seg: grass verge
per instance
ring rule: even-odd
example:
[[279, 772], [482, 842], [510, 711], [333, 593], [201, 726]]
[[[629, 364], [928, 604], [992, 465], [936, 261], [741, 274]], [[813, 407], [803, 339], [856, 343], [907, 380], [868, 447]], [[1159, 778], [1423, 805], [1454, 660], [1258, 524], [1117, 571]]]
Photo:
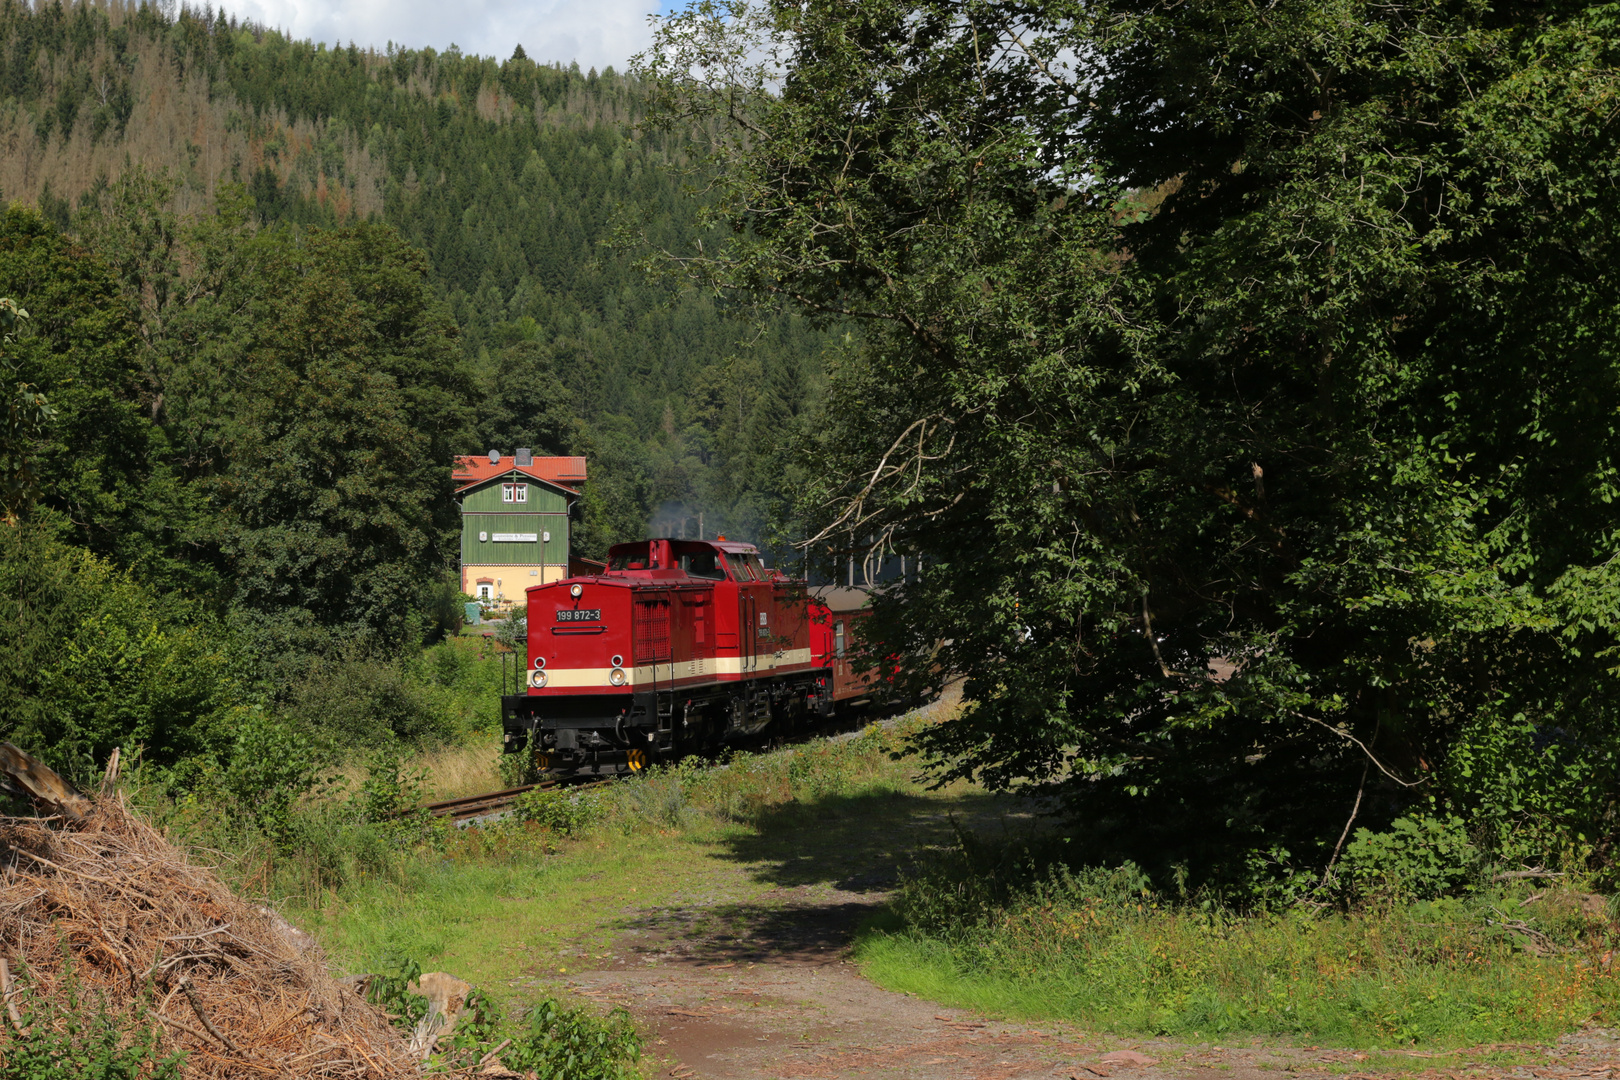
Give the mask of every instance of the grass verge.
[[961, 858], [925, 864], [901, 887], [893, 913], [866, 926], [855, 951], [864, 972], [883, 987], [1006, 1016], [1070, 1021], [1106, 1031], [1199, 1039], [1255, 1035], [1350, 1047], [1453, 1047], [1549, 1040], [1587, 1023], [1609, 1021], [1620, 1004], [1620, 985], [1608, 916], [1571, 889], [1528, 897], [1502, 894], [1368, 907], [1347, 912], [1299, 907], [1239, 914], [1212, 902], [1168, 903], [1151, 892], [1133, 868], [1069, 872], [1060, 868], [994, 904], [962, 902], [972, 889]]
[[[873, 868], [894, 868], [923, 846], [929, 850], [897, 892], [890, 912], [860, 933], [856, 955], [868, 977], [888, 988], [1012, 1018], [1065, 1020], [1103, 1031], [1203, 1040], [1248, 1035], [1386, 1051], [1545, 1041], [1588, 1022], [1612, 1020], [1620, 1001], [1610, 919], [1569, 888], [1532, 898], [1529, 890], [1341, 911], [1302, 908], [1241, 914], [1214, 901], [1165, 901], [1131, 868], [1050, 873], [1010, 888], [973, 860], [968, 833], [1008, 829], [992, 849], [1004, 866], [1034, 821], [1006, 821], [1006, 806], [973, 789], [926, 792], [912, 777], [916, 764], [892, 757], [920, 715], [900, 725], [712, 765], [690, 761], [599, 789], [535, 794], [518, 819], [460, 833], [435, 822], [356, 820], [348, 804], [304, 807], [293, 841], [263, 837], [212, 846], [237, 851], [226, 872], [315, 932], [335, 958], [352, 971], [375, 970], [401, 955], [459, 975], [520, 1011], [566, 974], [606, 963], [617, 943], [652, 912], [698, 912], [698, 920], [759, 918], [780, 890], [873, 889]], [[428, 789], [441, 797], [458, 788], [448, 763]], [[1396, 1064], [1428, 1059], [1393, 1054]]]
[[249, 875], [350, 970], [373, 970], [399, 956], [454, 973], [508, 1003], [519, 1003], [563, 975], [607, 960], [615, 941], [644, 912], [691, 904], [710, 910], [745, 914], [771, 902], [761, 898], [781, 885], [831, 884], [862, 872], [873, 860], [897, 866], [910, 850], [903, 831], [893, 827], [923, 797], [911, 780], [912, 765], [890, 758], [906, 731], [897, 726], [762, 754], [742, 754], [718, 766], [689, 761], [600, 787], [534, 793], [515, 818], [460, 832], [429, 821], [387, 829], [375, 824], [314, 839], [324, 863], [349, 867], [318, 888], [307, 868]]

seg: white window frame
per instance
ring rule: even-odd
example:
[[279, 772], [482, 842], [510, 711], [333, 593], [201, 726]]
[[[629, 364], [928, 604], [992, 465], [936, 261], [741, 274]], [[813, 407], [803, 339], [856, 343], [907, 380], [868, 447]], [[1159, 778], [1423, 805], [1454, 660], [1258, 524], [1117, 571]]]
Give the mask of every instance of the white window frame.
[[502, 487], [503, 503], [526, 503], [528, 485], [524, 483], [504, 483]]
[[485, 601], [494, 599], [493, 585], [486, 583], [479, 583], [477, 586], [477, 594], [479, 599]]

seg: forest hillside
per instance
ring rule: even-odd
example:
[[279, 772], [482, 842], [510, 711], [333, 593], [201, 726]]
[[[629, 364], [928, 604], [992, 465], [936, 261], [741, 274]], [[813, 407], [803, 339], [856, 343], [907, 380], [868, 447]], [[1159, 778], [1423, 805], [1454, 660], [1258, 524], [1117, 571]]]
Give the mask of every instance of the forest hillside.
[[618, 225], [633, 226], [660, 247], [689, 244], [696, 227], [685, 139], [636, 131], [643, 95], [635, 81], [618, 74], [534, 62], [519, 49], [505, 62], [448, 51], [339, 49], [293, 40], [206, 8], [168, 16], [157, 6], [122, 2], [29, 5], [6, 0], [0, 12], [0, 198], [36, 205], [58, 230], [76, 232], [75, 216], [101, 205], [111, 185], [133, 168], [169, 178], [167, 209], [183, 218], [215, 211], [221, 186], [243, 185], [261, 225], [325, 226], [382, 220], [427, 256], [432, 295], [451, 311], [476, 388], [468, 425], [455, 436], [458, 453], [531, 444], [537, 452], [589, 454], [594, 478], [584, 506], [583, 553], [600, 555], [614, 539], [641, 535], [656, 515], [704, 510], [708, 527], [761, 536], [778, 484], [777, 448], [815, 385], [821, 338], [800, 321], [775, 320], [759, 327], [730, 319], [713, 297], [662, 286], [633, 270], [631, 257], [606, 245]]
[[451, 466], [455, 455], [518, 448], [590, 458], [574, 553], [593, 557], [654, 527], [765, 539], [790, 477], [785, 450], [818, 388], [827, 334], [790, 315], [737, 318], [718, 297], [636, 268], [646, 243], [678, 251], [703, 241], [693, 132], [641, 132], [644, 88], [620, 73], [437, 51], [334, 49], [294, 40], [214, 11], [141, 3], [0, 0], [0, 378], [9, 404], [0, 438], [0, 597], [14, 614], [12, 642], [0, 654], [0, 734], [83, 779], [117, 746], [136, 746], [174, 789], [264, 807], [312, 782], [315, 767], [355, 752], [485, 738], [498, 717], [493, 657], [455, 638], [462, 615]]

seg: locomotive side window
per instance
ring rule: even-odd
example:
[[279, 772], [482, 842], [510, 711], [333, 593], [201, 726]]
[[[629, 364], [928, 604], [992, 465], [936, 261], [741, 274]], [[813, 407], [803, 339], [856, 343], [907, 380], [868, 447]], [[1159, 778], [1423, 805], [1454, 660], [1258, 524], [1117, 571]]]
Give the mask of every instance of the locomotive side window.
[[733, 576], [736, 580], [743, 581], [755, 580], [755, 576], [749, 562], [748, 556], [736, 553], [726, 553], [726, 559]]
[[708, 551], [682, 554], [679, 558], [680, 567], [690, 576], [722, 581], [725, 572], [718, 564], [714, 552]]
[[841, 659], [845, 657], [846, 646], [845, 641], [845, 624], [841, 620], [834, 623], [835, 652], [837, 657]]

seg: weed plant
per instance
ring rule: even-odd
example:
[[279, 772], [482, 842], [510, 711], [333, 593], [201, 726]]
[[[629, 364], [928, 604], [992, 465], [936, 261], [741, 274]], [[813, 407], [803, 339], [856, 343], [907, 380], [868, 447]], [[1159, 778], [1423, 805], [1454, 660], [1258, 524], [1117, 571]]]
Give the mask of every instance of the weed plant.
[[89, 1001], [69, 968], [69, 978], [60, 995], [48, 999], [34, 996], [26, 967], [19, 971], [12, 1001], [19, 1007], [21, 1024], [0, 1047], [0, 1080], [175, 1080], [182, 1075], [183, 1050], [165, 1054], [160, 1049], [161, 1027], [138, 1016], [133, 1023], [111, 1015], [104, 1000]]
[[[511, 1070], [543, 1080], [638, 1080], [642, 1044], [625, 1011], [617, 1008], [603, 1018], [581, 1008], [570, 1008], [547, 996], [509, 1019], [490, 996], [475, 988], [467, 994], [452, 1030], [439, 1038], [437, 1051], [426, 1064], [427, 1073], [467, 1073], [489, 1058]], [[427, 1013], [427, 999], [410, 991], [410, 985], [421, 977], [421, 966], [413, 959], [395, 958], [370, 980], [366, 997], [394, 1017], [394, 1023], [408, 1034]]]
[[569, 836], [595, 827], [626, 836], [648, 829], [660, 832], [698, 832], [756, 821], [763, 812], [795, 802], [804, 803], [883, 788], [899, 790], [908, 785], [905, 767], [897, 767], [894, 758], [910, 727], [900, 725], [870, 727], [856, 735], [804, 743], [785, 750], [729, 754], [718, 763], [694, 757], [653, 767], [611, 785], [540, 790], [519, 797], [516, 817]]
[[1613, 913], [1567, 887], [1533, 896], [1487, 893], [1416, 900], [1398, 890], [1367, 895], [1345, 907], [1306, 904], [1240, 911], [1209, 895], [1165, 897], [1135, 865], [1070, 871], [1046, 851], [990, 849], [964, 834], [953, 849], [929, 853], [902, 881], [890, 919], [871, 926], [857, 949], [860, 960], [880, 983], [932, 998], [1030, 1017], [1058, 1017], [1109, 1030], [1194, 1038], [1258, 1034], [1353, 1046], [1463, 1045], [1548, 1039], [1589, 1021], [1612, 1017], [1620, 1001], [1620, 973], [1612, 963]]
[[831, 797], [909, 786], [909, 767], [896, 765], [895, 758], [916, 720], [904, 723], [872, 726], [852, 736], [813, 741], [775, 752], [730, 754], [717, 764], [693, 757], [655, 768], [606, 790], [596, 809], [596, 818], [605, 826], [628, 834], [642, 828], [674, 830], [754, 823], [763, 812], [792, 803], [811, 803]]

